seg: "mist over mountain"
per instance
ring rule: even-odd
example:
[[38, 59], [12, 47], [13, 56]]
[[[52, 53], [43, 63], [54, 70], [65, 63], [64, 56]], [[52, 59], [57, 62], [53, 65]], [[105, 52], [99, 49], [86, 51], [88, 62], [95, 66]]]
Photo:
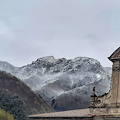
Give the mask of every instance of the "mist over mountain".
[[[107, 67], [103, 67], [100, 63], [100, 62], [92, 58], [84, 57], [77, 57], [74, 59], [68, 59], [68, 60], [64, 58], [58, 59], [56, 59], [52, 56], [48, 56], [37, 59], [30, 64], [20, 67], [15, 67], [9, 63], [0, 61], [0, 70], [5, 71], [12, 74], [19, 78], [25, 83], [36, 93], [41, 95], [44, 100], [48, 102], [52, 102], [52, 106], [57, 110], [64, 110], [82, 108], [88, 107], [90, 100], [90, 95], [94, 86], [96, 86], [96, 94], [100, 95], [104, 93], [109, 91], [110, 87], [111, 71], [112, 73], [111, 68]], [[67, 101], [66, 98], [71, 98], [71, 100]], [[71, 104], [71, 101], [73, 101], [73, 104]], [[87, 103], [82, 103], [83, 101]]]

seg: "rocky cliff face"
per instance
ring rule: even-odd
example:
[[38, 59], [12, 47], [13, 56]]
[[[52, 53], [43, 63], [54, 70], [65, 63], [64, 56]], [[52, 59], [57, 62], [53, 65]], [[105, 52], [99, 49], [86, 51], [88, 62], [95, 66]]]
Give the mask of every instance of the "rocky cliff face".
[[55, 59], [53, 56], [49, 56], [47, 57], [40, 58], [30, 64], [27, 65], [22, 67], [15, 67], [5, 62], [0, 62], [0, 70], [3, 70], [12, 74], [19, 78], [29, 86], [32, 90], [41, 95], [43, 99], [49, 102], [53, 100], [54, 99], [59, 101], [59, 99], [64, 99], [66, 95], [67, 96], [80, 96], [85, 95], [88, 97], [91, 93], [94, 86], [96, 86], [96, 93], [98, 94], [102, 94], [109, 91], [110, 85], [111, 72], [111, 68], [106, 68], [102, 67], [100, 63], [96, 60], [92, 58], [82, 57], [78, 57], [74, 59], [70, 59], [68, 60], [64, 58], [59, 59]]

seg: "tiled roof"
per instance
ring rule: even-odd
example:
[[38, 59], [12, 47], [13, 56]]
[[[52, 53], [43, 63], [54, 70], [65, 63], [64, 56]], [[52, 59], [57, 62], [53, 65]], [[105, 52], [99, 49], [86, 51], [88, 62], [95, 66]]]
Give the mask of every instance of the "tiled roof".
[[54, 117], [87, 117], [92, 116], [89, 111], [89, 109], [78, 109], [80, 110], [75, 110], [65, 111], [59, 112], [47, 113], [41, 114], [31, 115], [28, 117], [32, 118], [36, 118], [34, 117], [41, 118], [47, 118], [51, 117], [49, 118]]

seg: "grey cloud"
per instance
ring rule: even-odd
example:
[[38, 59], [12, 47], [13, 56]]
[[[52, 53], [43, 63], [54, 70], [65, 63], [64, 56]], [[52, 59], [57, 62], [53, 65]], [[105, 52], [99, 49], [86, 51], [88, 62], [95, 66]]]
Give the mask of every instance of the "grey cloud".
[[119, 45], [120, 20], [119, 16], [120, 12], [120, 1], [118, 0], [113, 1], [113, 0], [71, 0], [16, 0], [18, 1], [13, 0], [9, 1], [9, 0], [4, 1], [0, 0], [0, 39], [1, 56], [0, 54], [1, 59], [12, 63], [19, 66], [26, 63], [43, 56], [49, 55], [53, 55], [58, 58], [60, 57], [73, 58], [77, 56], [85, 56], [92, 57], [97, 59], [105, 66], [109, 66], [112, 64], [106, 59]]

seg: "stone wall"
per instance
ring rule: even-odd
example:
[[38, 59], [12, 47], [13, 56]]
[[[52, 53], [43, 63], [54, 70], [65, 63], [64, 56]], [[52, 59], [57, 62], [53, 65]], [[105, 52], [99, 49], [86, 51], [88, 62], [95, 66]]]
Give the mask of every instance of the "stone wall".
[[55, 118], [51, 117], [53, 118], [35, 118], [30, 120], [93, 120], [93, 118], [91, 117], [71, 117], [73, 118], [69, 117], [63, 117], [59, 118], [61, 117]]
[[[102, 116], [104, 117], [98, 116], [100, 117], [94, 117], [93, 120], [120, 120], [120, 117], [110, 116]], [[86, 119], [85, 118], [85, 120], [86, 120]]]
[[98, 116], [96, 117], [80, 117], [66, 118], [59, 118], [61, 117], [57, 118], [52, 118], [54, 117], [50, 118], [35, 118], [30, 120], [120, 120], [120, 117], [110, 116]]

